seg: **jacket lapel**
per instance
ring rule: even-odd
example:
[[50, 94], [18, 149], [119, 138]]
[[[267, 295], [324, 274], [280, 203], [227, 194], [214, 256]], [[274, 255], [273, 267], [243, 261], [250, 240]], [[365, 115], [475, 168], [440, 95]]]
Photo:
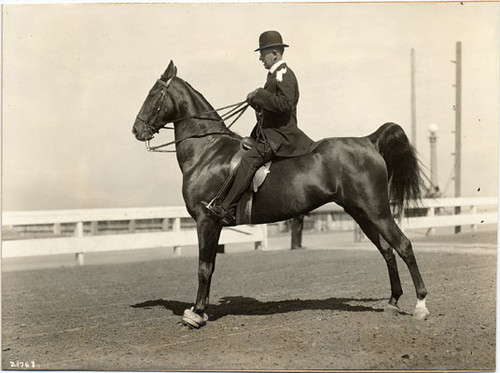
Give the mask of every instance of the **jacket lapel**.
[[275, 75], [274, 74], [269, 72], [267, 76], [267, 78], [266, 82], [264, 86], [264, 89], [267, 89], [275, 77]]

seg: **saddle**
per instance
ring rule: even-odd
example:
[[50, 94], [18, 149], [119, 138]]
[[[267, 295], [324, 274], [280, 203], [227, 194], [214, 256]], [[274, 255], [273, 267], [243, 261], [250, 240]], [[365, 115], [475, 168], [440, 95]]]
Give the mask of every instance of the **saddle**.
[[[271, 160], [260, 167], [255, 173], [249, 190], [245, 192], [241, 198], [237, 203], [236, 212], [236, 224], [251, 224], [251, 216], [252, 204], [254, 195], [258, 190], [265, 180], [270, 171], [270, 167], [272, 162]], [[240, 163], [242, 158], [245, 153], [256, 145], [256, 141], [250, 137], [245, 137], [241, 140], [241, 144], [240, 148], [232, 158], [230, 162], [230, 172], [237, 168]]]

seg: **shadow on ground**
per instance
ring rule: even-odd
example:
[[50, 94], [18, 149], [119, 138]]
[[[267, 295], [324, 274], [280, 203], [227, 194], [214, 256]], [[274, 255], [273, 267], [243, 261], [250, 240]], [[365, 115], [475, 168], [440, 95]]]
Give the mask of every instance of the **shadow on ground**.
[[[262, 302], [253, 298], [238, 296], [221, 298], [218, 304], [210, 305], [209, 310], [210, 320], [216, 320], [228, 315], [267, 315], [285, 313], [306, 310], [333, 310], [351, 312], [383, 312], [383, 308], [376, 308], [364, 305], [352, 305], [351, 302], [357, 303], [378, 302], [384, 299], [366, 298], [332, 298], [317, 300], [303, 300], [299, 299], [279, 301]], [[130, 306], [133, 308], [142, 308], [149, 309], [155, 307], [163, 307], [168, 310], [171, 310], [175, 315], [182, 316], [185, 309], [190, 308], [193, 304], [172, 300], [157, 299], [144, 302]]]

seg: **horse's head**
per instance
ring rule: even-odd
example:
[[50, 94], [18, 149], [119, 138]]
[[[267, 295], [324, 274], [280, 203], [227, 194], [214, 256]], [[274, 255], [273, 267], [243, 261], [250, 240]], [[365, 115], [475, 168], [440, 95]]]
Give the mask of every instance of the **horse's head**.
[[150, 91], [137, 116], [133, 126], [132, 131], [136, 138], [141, 141], [149, 140], [171, 119], [175, 113], [173, 112], [174, 106], [172, 101], [167, 93], [170, 84], [176, 75], [177, 69], [172, 60], [165, 72], [156, 82]]

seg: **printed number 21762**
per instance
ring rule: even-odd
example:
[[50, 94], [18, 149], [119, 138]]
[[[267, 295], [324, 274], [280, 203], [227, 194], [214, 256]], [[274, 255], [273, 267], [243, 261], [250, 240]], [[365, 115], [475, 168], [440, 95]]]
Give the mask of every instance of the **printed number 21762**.
[[10, 368], [25, 369], [31, 369], [36, 367], [35, 361], [10, 361]]

